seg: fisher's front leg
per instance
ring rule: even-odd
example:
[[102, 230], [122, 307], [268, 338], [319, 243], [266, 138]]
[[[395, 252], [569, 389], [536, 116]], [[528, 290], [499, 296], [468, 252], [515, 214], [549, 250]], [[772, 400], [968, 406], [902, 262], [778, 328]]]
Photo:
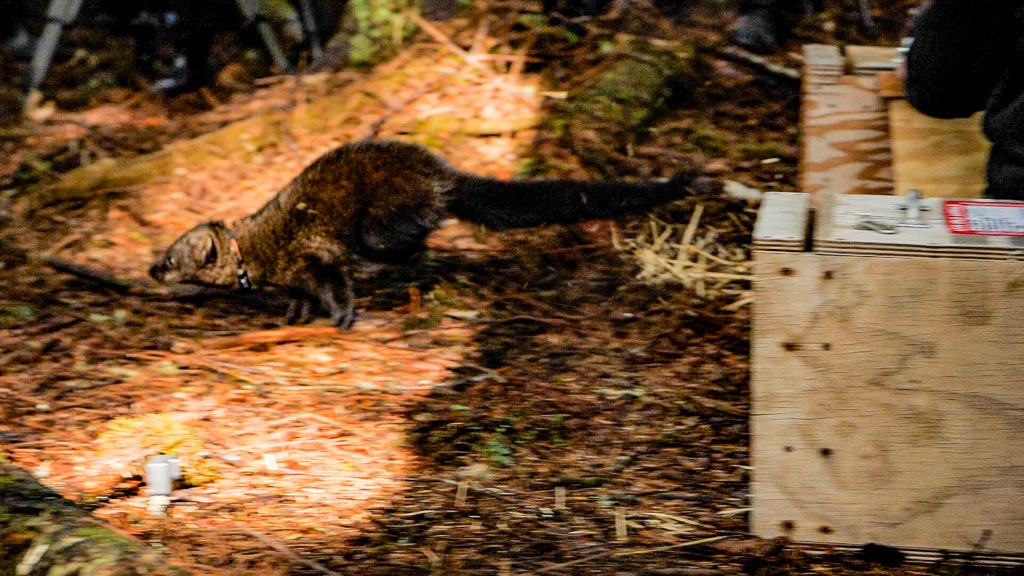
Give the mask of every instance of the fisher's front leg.
[[321, 305], [328, 313], [332, 324], [338, 326], [341, 330], [350, 328], [355, 318], [354, 303], [355, 299], [351, 281], [345, 271], [338, 266], [325, 266], [320, 277], [318, 278], [317, 297]]
[[317, 253], [307, 253], [294, 260], [295, 264], [289, 275], [287, 285], [294, 295], [288, 311], [287, 320], [291, 323], [308, 321], [315, 302], [329, 315], [331, 323], [344, 330], [351, 326], [355, 318], [354, 303], [354, 294], [351, 282], [340, 259]]
[[293, 290], [290, 299], [288, 309], [286, 315], [286, 322], [288, 325], [305, 324], [309, 323], [314, 308], [315, 302], [307, 295], [301, 291], [297, 290]]

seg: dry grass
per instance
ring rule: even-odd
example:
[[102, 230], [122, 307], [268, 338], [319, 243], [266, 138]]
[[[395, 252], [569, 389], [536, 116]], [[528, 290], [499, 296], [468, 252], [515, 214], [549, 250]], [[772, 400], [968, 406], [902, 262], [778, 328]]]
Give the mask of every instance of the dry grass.
[[638, 279], [655, 284], [677, 284], [705, 299], [731, 299], [725, 310], [736, 310], [753, 302], [751, 264], [743, 247], [720, 241], [720, 233], [712, 226], [702, 226], [701, 220], [704, 213], [704, 204], [698, 204], [686, 225], [667, 222], [652, 216], [645, 231], [634, 237], [616, 240], [616, 247], [633, 257], [640, 266]]

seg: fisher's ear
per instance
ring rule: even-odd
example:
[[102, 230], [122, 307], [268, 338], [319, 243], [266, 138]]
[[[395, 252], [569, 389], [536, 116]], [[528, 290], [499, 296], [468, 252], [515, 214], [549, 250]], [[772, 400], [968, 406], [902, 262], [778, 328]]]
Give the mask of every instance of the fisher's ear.
[[222, 220], [209, 221], [204, 225], [208, 233], [204, 239], [204, 246], [205, 256], [202, 258], [197, 258], [196, 261], [202, 261], [204, 267], [216, 264], [219, 256], [219, 247], [222, 242], [226, 241], [227, 228]]
[[203, 267], [210, 266], [216, 264], [218, 256], [218, 250], [216, 242], [214, 241], [212, 237], [208, 237], [209, 244], [206, 256], [203, 262]]
[[197, 227], [191, 240], [188, 244], [192, 262], [197, 268], [206, 266], [216, 261], [217, 255], [217, 244], [215, 234], [208, 226], [204, 225]]

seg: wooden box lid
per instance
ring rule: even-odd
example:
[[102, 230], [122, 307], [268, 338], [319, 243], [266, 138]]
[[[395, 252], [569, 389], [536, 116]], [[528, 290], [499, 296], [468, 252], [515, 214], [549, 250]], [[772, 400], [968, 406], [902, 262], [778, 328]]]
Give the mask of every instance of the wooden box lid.
[[[755, 250], [780, 251], [801, 251], [809, 247], [818, 254], [890, 256], [947, 257], [974, 259], [1024, 260], [1024, 236], [953, 234], [946, 223], [943, 198], [925, 198], [921, 200], [920, 227], [899, 225], [907, 219], [907, 199], [903, 197], [849, 194], [832, 195], [823, 201], [820, 208], [813, 211], [809, 195], [797, 193], [766, 193], [755, 227], [753, 243]], [[970, 200], [974, 203], [1006, 204], [998, 201]], [[813, 242], [805, 241], [809, 236]]]

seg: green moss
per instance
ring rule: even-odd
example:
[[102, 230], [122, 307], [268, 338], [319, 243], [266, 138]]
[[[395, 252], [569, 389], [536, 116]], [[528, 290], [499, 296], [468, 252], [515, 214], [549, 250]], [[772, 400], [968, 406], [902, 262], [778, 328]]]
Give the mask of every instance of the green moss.
[[420, 330], [432, 328], [439, 326], [444, 318], [444, 308], [435, 301], [431, 299], [423, 302], [423, 310], [419, 313], [409, 315], [403, 319], [401, 324], [403, 330]]
[[747, 160], [759, 160], [771, 158], [778, 158], [788, 156], [783, 146], [776, 142], [743, 142], [737, 148], [737, 153], [740, 158]]
[[443, 308], [463, 309], [472, 307], [465, 302], [468, 289], [443, 279], [430, 293], [433, 301]]
[[713, 128], [705, 127], [697, 127], [692, 130], [687, 137], [687, 141], [693, 148], [711, 156], [720, 157], [726, 155], [728, 149], [728, 145], [724, 138], [718, 131]]
[[565, 118], [555, 118], [547, 125], [554, 135], [558, 137], [563, 137], [568, 132], [569, 120]]
[[71, 535], [78, 538], [84, 538], [96, 541], [98, 543], [106, 542], [117, 543], [123, 543], [130, 542], [127, 538], [118, 533], [103, 527], [97, 526], [82, 526], [72, 530]]
[[38, 182], [53, 173], [53, 162], [31, 154], [29, 154], [10, 178], [15, 186], [26, 186]]
[[561, 479], [560, 483], [566, 487], [593, 488], [599, 487], [607, 483], [608, 479], [605, 477], [576, 477], [566, 476]]
[[483, 452], [490, 462], [502, 466], [507, 467], [513, 465], [514, 461], [512, 457], [513, 451], [502, 435], [497, 435], [488, 441], [483, 447]]
[[0, 329], [6, 329], [32, 319], [37, 315], [37, 311], [32, 308], [25, 306], [12, 306], [8, 307], [0, 308]]
[[349, 39], [349, 61], [356, 65], [368, 65], [381, 61], [395, 53], [414, 29], [414, 25], [404, 12], [411, 9], [418, 9], [418, 2], [411, 0], [351, 0], [348, 4], [347, 11], [353, 32]]
[[567, 99], [555, 106], [545, 126], [583, 161], [605, 176], [615, 176], [616, 168], [608, 162], [609, 150], [622, 150], [630, 143], [645, 139], [648, 129], [668, 110], [671, 99], [684, 96], [697, 81], [691, 58], [686, 57], [694, 51], [684, 44], [656, 45], [641, 41], [629, 41], [605, 46], [612, 51], [598, 66], [598, 71], [571, 89]]

